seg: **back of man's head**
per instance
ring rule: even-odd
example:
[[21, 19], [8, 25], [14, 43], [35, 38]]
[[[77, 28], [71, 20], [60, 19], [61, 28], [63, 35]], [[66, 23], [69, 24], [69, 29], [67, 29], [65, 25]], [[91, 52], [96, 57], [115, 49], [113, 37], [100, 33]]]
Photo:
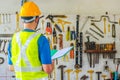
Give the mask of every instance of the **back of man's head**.
[[41, 11], [40, 11], [38, 6], [33, 2], [32, 2], [28, 1], [30, 2], [25, 2], [21, 8], [20, 10], [20, 14], [21, 18], [24, 23], [28, 23], [33, 22], [36, 18], [37, 17], [40, 15], [41, 15]]

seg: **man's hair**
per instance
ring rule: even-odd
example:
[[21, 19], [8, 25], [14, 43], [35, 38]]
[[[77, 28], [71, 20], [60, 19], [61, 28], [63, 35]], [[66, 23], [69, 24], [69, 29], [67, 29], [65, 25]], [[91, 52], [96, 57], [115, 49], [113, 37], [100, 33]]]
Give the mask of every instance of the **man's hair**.
[[32, 16], [28, 17], [21, 17], [22, 21], [22, 22], [26, 23], [30, 23], [34, 21], [38, 16], [30, 17]]

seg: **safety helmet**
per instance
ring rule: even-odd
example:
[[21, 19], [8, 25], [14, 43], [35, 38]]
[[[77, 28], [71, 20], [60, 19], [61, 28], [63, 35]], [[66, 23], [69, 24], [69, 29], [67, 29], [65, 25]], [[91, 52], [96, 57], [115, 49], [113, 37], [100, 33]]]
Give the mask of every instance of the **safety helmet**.
[[39, 16], [41, 13], [41, 11], [40, 11], [38, 6], [33, 2], [25, 2], [21, 8], [20, 12], [20, 16], [23, 17], [37, 16]]

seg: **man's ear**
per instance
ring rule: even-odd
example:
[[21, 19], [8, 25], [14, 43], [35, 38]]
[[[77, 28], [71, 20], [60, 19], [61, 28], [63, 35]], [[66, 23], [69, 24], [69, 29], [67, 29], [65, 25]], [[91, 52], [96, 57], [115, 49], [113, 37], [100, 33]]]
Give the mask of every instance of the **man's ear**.
[[36, 24], [39, 20], [39, 17], [38, 16], [35, 20]]

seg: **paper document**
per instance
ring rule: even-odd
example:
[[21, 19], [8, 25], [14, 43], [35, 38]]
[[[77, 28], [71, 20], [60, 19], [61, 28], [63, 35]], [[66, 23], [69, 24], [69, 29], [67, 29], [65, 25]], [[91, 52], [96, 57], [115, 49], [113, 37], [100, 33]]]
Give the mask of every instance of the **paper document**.
[[52, 59], [60, 58], [61, 57], [68, 53], [73, 47], [74, 46], [65, 48], [62, 49], [57, 51], [52, 57]]

